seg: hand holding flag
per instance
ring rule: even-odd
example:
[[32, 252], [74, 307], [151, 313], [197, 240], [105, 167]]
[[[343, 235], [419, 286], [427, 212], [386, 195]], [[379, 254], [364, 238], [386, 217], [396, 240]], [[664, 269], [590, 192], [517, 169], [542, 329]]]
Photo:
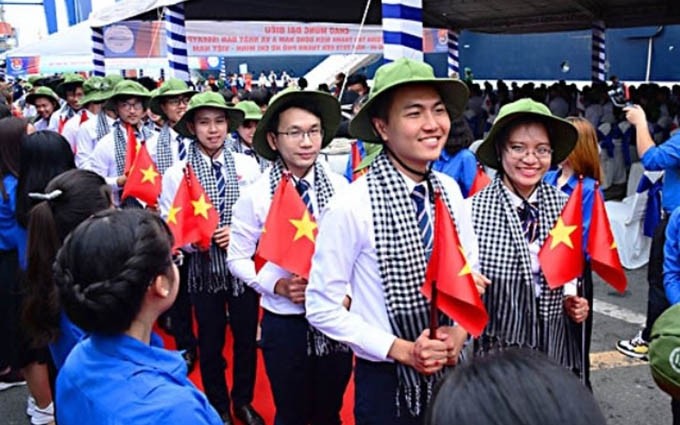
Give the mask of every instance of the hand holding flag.
[[135, 158], [124, 187], [121, 199], [129, 197], [135, 197], [152, 207], [155, 207], [161, 192], [161, 176], [152, 160], [143, 142]]
[[538, 256], [541, 269], [550, 288], [555, 289], [582, 275], [584, 264], [583, 239], [583, 224], [582, 200], [583, 182], [580, 178], [576, 187], [570, 196], [555, 224], [540, 250]]
[[488, 321], [488, 315], [479, 294], [472, 276], [472, 270], [465, 257], [453, 219], [439, 192], [435, 192], [435, 217], [433, 249], [428, 264], [424, 283], [421, 290], [426, 297], [431, 300], [433, 312], [431, 318], [437, 324], [435, 309], [442, 311], [475, 337], [480, 336]]

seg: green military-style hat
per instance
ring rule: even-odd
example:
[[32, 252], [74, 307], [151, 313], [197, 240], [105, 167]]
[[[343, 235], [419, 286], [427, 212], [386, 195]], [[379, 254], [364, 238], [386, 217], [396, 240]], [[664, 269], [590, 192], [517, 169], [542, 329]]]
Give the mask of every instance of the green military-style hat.
[[230, 123], [230, 129], [233, 130], [237, 129], [243, 122], [248, 121], [261, 121], [263, 114], [260, 107], [254, 101], [246, 100], [237, 103], [234, 108], [241, 110], [244, 114], [243, 120], [238, 121], [234, 121]]
[[469, 96], [469, 91], [466, 85], [458, 79], [446, 78], [436, 78], [432, 67], [426, 63], [406, 58], [402, 58], [381, 66], [375, 73], [372, 90], [369, 92], [368, 99], [350, 123], [349, 131], [352, 136], [365, 142], [382, 143], [381, 139], [375, 130], [371, 121], [374, 106], [377, 100], [385, 96], [385, 94], [398, 87], [417, 84], [428, 85], [434, 87], [441, 97], [451, 117], [456, 117], [463, 113]]
[[108, 99], [108, 107], [113, 107], [116, 98], [127, 97], [139, 97], [146, 100], [151, 96], [150, 92], [138, 82], [131, 80], [122, 80], [115, 85], [112, 90]]
[[37, 74], [32, 74], [27, 77], [27, 82], [31, 84], [31, 85], [35, 85], [36, 82], [42, 78], [43, 78], [41, 75]]
[[104, 86], [102, 91], [100, 97], [102, 101], [106, 101], [110, 99], [113, 94], [113, 91], [116, 85], [122, 81], [124, 81], [124, 77], [118, 74], [109, 74], [104, 77]]
[[46, 86], [42, 86], [37, 88], [34, 92], [26, 96], [26, 102], [34, 106], [37, 98], [44, 97], [48, 99], [53, 103], [56, 111], [60, 106], [60, 99], [53, 90]]
[[167, 80], [158, 88], [154, 90], [151, 98], [149, 108], [155, 114], [164, 117], [164, 114], [162, 110], [161, 105], [163, 98], [186, 95], [187, 96], [193, 96], [196, 92], [188, 87], [188, 85], [183, 80], [176, 78], [172, 78]]
[[680, 305], [674, 305], [665, 311], [656, 321], [653, 326], [650, 337], [648, 357], [652, 375], [655, 381], [660, 388], [676, 399], [680, 399]]
[[181, 119], [177, 122], [173, 128], [181, 135], [187, 137], [195, 136], [190, 132], [187, 124], [192, 121], [197, 110], [204, 108], [210, 108], [223, 110], [227, 115], [227, 119], [231, 122], [243, 119], [244, 112], [228, 105], [223, 96], [217, 92], [207, 91], [193, 96], [190, 101], [187, 109]]
[[568, 121], [553, 115], [547, 106], [528, 98], [524, 98], [505, 105], [501, 108], [488, 135], [478, 148], [477, 155], [481, 162], [494, 169], [500, 169], [500, 160], [496, 145], [502, 141], [498, 139], [500, 134], [518, 119], [529, 117], [535, 118], [544, 124], [548, 132], [552, 150], [552, 163], [557, 164], [565, 160], [574, 148], [578, 137], [578, 132], [575, 126]]
[[267, 133], [271, 131], [270, 126], [272, 119], [277, 116], [281, 111], [298, 102], [308, 102], [317, 107], [321, 115], [321, 123], [324, 133], [321, 148], [326, 147], [334, 138], [339, 126], [341, 118], [340, 104], [336, 98], [327, 92], [301, 90], [297, 88], [291, 87], [280, 92], [271, 99], [266, 110], [258, 124], [253, 137], [253, 148], [262, 157], [269, 160], [275, 160], [278, 154], [269, 145], [267, 138]]
[[102, 96], [103, 92], [108, 89], [108, 85], [106, 82], [104, 77], [94, 76], [86, 80], [83, 86], [84, 95], [79, 101], [80, 106], [84, 106], [92, 102], [102, 102], [105, 100]]
[[72, 73], [64, 74], [64, 78], [62, 82], [56, 87], [56, 92], [60, 97], [65, 98], [66, 96], [66, 91], [71, 90], [79, 86], [83, 86], [86, 80], [80, 74]]

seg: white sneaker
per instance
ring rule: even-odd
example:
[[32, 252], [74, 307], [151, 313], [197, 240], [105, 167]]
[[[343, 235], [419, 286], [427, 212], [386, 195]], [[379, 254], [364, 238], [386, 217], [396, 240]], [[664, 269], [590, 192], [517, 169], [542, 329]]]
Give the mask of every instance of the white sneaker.
[[41, 409], [36, 404], [34, 413], [31, 416], [31, 424], [36, 425], [52, 425], [55, 423], [54, 414], [54, 406], [52, 402], [46, 407]]
[[31, 417], [35, 414], [36, 406], [35, 400], [33, 396], [29, 395], [27, 400], [26, 415], [30, 417]]

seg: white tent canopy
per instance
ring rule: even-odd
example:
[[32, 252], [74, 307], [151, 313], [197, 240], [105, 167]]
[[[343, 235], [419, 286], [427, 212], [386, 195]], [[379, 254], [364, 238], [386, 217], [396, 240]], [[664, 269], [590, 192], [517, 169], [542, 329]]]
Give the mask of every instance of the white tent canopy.
[[89, 26], [94, 27], [101, 27], [129, 19], [155, 9], [173, 5], [187, 1], [185, 0], [137, 0], [133, 2], [129, 1], [120, 2], [107, 8], [103, 8], [93, 12], [88, 19]]

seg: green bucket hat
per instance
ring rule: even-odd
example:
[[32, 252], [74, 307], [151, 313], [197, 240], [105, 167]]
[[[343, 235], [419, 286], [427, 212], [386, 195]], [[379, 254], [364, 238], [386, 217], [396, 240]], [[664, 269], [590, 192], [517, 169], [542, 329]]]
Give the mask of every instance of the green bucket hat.
[[84, 95], [79, 101], [79, 103], [82, 107], [91, 102], [100, 102], [104, 101], [102, 94], [108, 86], [104, 78], [104, 77], [93, 76], [86, 80], [83, 86]]
[[238, 102], [234, 107], [242, 111], [244, 115], [243, 119], [239, 121], [235, 121], [230, 123], [230, 130], [236, 130], [243, 122], [248, 121], [261, 121], [263, 114], [260, 107], [253, 101], [246, 100]]
[[150, 110], [156, 115], [164, 117], [161, 105], [164, 97], [171, 97], [185, 95], [193, 96], [196, 92], [188, 87], [188, 86], [182, 79], [172, 78], [165, 81], [159, 88], [154, 90], [150, 102]]
[[650, 337], [649, 348], [649, 363], [652, 375], [655, 381], [660, 388], [676, 399], [680, 399], [680, 305], [674, 305], [665, 311], [654, 323]]
[[497, 138], [499, 134], [516, 120], [523, 117], [534, 117], [543, 123], [548, 131], [553, 152], [552, 157], [552, 163], [557, 164], [565, 160], [574, 148], [578, 137], [578, 132], [575, 126], [568, 121], [552, 115], [549, 109], [546, 105], [532, 100], [527, 97], [505, 105], [501, 108], [488, 135], [478, 148], [477, 155], [481, 162], [490, 167], [496, 169], [500, 168], [499, 158], [496, 149]]
[[34, 106], [37, 98], [42, 97], [48, 98], [54, 105], [56, 111], [60, 106], [60, 99], [53, 90], [48, 87], [44, 86], [40, 86], [32, 93], [26, 96], [26, 102]]
[[422, 84], [433, 86], [440, 95], [451, 117], [456, 117], [463, 113], [469, 96], [469, 91], [466, 85], [459, 80], [450, 78], [435, 78], [433, 68], [426, 63], [405, 58], [401, 58], [393, 62], [383, 65], [376, 71], [373, 82], [373, 87], [367, 100], [350, 123], [349, 131], [352, 136], [365, 142], [382, 143], [380, 138], [373, 128], [370, 113], [376, 100], [394, 88], [409, 84]]
[[269, 145], [267, 138], [267, 134], [272, 119], [294, 102], [302, 101], [306, 101], [316, 106], [320, 112], [321, 118], [321, 122], [324, 133], [321, 148], [326, 147], [334, 138], [339, 126], [341, 118], [341, 111], [339, 102], [335, 97], [328, 93], [319, 91], [303, 90], [292, 87], [281, 91], [276, 95], [272, 97], [265, 112], [258, 124], [253, 137], [253, 148], [262, 157], [269, 160], [275, 160], [278, 154]]
[[65, 98], [67, 90], [72, 89], [78, 86], [83, 86], [86, 80], [81, 75], [73, 73], [69, 73], [64, 75], [64, 80], [56, 87], [56, 92], [60, 97]]
[[122, 81], [124, 81], [124, 77], [118, 74], [110, 74], [104, 77], [104, 85], [102, 90], [99, 96], [102, 101], [108, 101], [111, 97], [113, 95], [113, 91], [116, 85]]
[[237, 120], [242, 120], [243, 112], [233, 107], [228, 106], [223, 96], [217, 92], [207, 91], [193, 96], [190, 101], [187, 109], [181, 119], [177, 122], [173, 128], [181, 135], [187, 137], [194, 137], [188, 128], [187, 123], [193, 120], [196, 110], [203, 108], [211, 108], [223, 110], [227, 113], [227, 117], [230, 122]]
[[143, 86], [139, 83], [135, 81], [131, 80], [123, 80], [116, 84], [113, 88], [108, 99], [109, 104], [106, 106], [113, 107], [115, 102], [116, 98], [123, 97], [132, 97], [134, 96], [142, 98], [146, 100], [151, 96], [150, 92]]
[[35, 85], [36, 82], [42, 78], [42, 76], [38, 74], [32, 74], [27, 77], [27, 82], [31, 84], [31, 85]]

